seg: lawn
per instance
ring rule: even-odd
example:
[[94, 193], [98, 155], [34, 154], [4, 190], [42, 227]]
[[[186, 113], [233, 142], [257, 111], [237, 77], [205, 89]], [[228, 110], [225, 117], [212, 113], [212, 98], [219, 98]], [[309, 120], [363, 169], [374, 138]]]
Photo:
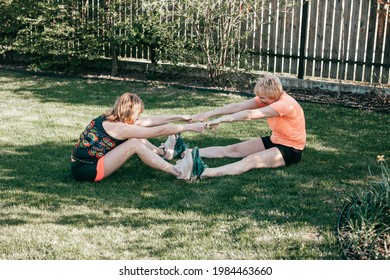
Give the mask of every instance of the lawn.
[[[137, 93], [146, 105], [146, 114], [197, 113], [231, 102], [243, 100], [245, 96], [221, 91], [200, 90], [152, 82], [142, 82], [81, 78], [53, 77], [0, 70], [0, 259], [178, 259], [343, 259], [335, 233], [338, 216], [348, 194], [367, 185], [368, 165], [375, 166], [375, 157], [379, 154], [390, 156], [389, 115], [329, 105], [301, 103], [306, 115], [308, 141], [301, 164], [275, 169], [253, 170], [241, 175], [207, 179], [195, 182], [183, 182], [169, 175], [145, 166], [137, 157], [133, 158], [115, 174], [99, 183], [81, 183], [72, 179], [69, 168], [70, 152], [79, 135], [89, 121], [109, 108], [123, 91]], [[267, 134], [268, 130], [265, 120], [221, 125], [216, 132], [184, 133], [185, 141], [193, 146], [225, 145]], [[209, 166], [217, 166], [234, 161], [231, 159], [204, 159]], [[166, 141], [163, 137], [150, 140], [156, 144]]]

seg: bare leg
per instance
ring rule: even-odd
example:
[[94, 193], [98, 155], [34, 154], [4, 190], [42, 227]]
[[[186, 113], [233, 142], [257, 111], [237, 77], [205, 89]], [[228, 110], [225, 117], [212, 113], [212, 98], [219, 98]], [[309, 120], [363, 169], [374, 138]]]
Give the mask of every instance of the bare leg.
[[140, 141], [152, 150], [152, 151], [161, 156], [164, 156], [164, 152], [161, 148], [157, 147], [151, 143], [146, 139], [139, 139]]
[[203, 178], [210, 177], [214, 177], [228, 175], [238, 175], [255, 168], [271, 168], [278, 167], [286, 165], [285, 164], [283, 157], [278, 148], [274, 147], [248, 156], [237, 162], [219, 167], [215, 168], [206, 168], [203, 173], [201, 177]]
[[104, 158], [104, 179], [113, 173], [126, 162], [129, 158], [135, 154], [137, 154], [144, 163], [152, 168], [160, 170], [173, 175], [176, 177], [180, 176], [180, 174], [174, 167], [174, 166], [166, 161], [158, 155], [151, 148], [152, 144], [148, 141], [144, 139], [138, 139], [132, 138], [121, 144], [111, 151], [106, 154]]
[[200, 156], [206, 158], [221, 158], [225, 157], [236, 158], [243, 158], [248, 156], [265, 150], [265, 148], [261, 139], [262, 138], [256, 138], [258, 139], [253, 139], [243, 142], [231, 145], [225, 146], [217, 146], [204, 148], [200, 148], [199, 151]]

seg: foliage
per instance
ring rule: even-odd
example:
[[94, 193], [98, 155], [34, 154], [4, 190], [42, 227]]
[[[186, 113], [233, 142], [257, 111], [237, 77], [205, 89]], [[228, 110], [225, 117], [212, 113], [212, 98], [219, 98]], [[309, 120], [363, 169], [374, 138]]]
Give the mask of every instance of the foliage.
[[111, 57], [112, 61], [112, 69], [111, 73], [114, 77], [118, 71], [118, 64], [119, 50], [121, 46], [142, 46], [150, 49], [152, 62], [168, 56], [172, 62], [177, 61], [180, 48], [180, 40], [173, 37], [172, 29], [175, 25], [174, 22], [161, 22], [161, 16], [147, 5], [131, 5], [125, 0], [100, 0], [92, 15], [88, 7], [88, 1], [81, 5], [84, 1], [70, 0], [62, 0], [60, 1], [38, 2], [34, 8], [35, 13], [23, 17], [24, 27], [18, 33], [15, 49], [23, 53], [33, 54], [36, 67], [42, 69], [69, 69], [69, 66], [78, 66], [85, 59], [94, 59], [101, 55]]
[[19, 52], [32, 55], [35, 62], [35, 67], [43, 69], [66, 69], [66, 66], [74, 66], [78, 59], [88, 59], [96, 57], [96, 39], [93, 25], [85, 21], [77, 9], [77, 1], [71, 0], [63, 0], [58, 2], [50, 1], [39, 1], [34, 4], [28, 14], [19, 14], [18, 19], [22, 22], [23, 26], [18, 32], [13, 48]]
[[[112, 58], [112, 75], [117, 75], [118, 59], [122, 50], [140, 46], [149, 53], [149, 57], [153, 63], [164, 60], [175, 63], [179, 62], [206, 65], [210, 80], [214, 82], [220, 81], [224, 73], [239, 71], [241, 61], [251, 53], [245, 41], [265, 22], [261, 22], [258, 14], [267, 9], [270, 0], [259, 1], [253, 0], [157, 0], [142, 0], [138, 1], [118, 0], [97, 0], [93, 5], [87, 0], [40, 0], [36, 1], [8, 0], [0, 4], [0, 15], [3, 19], [0, 33], [2, 49], [13, 49], [23, 53], [33, 54], [38, 67], [47, 67], [68, 68], [68, 64], [81, 59], [92, 59], [103, 56]], [[289, 0], [281, 0], [278, 8], [282, 11], [289, 11], [297, 1]]]
[[21, 8], [20, 1], [12, 0], [4, 0], [0, 2], [0, 53], [10, 49], [16, 37], [18, 30], [22, 28], [22, 23], [18, 20], [18, 16], [20, 16], [21, 12]]
[[180, 53], [183, 51], [183, 40], [179, 38], [176, 34], [180, 32], [175, 21], [165, 21], [160, 9], [156, 9], [156, 7], [145, 2], [142, 7], [141, 11], [134, 20], [132, 24], [133, 31], [135, 35], [134, 44], [140, 46], [144, 46], [149, 48], [149, 56], [152, 63], [156, 63], [160, 60], [169, 60], [170, 62], [177, 63], [181, 57]]
[[[349, 259], [390, 259], [390, 172], [387, 164], [383, 156], [378, 156], [377, 160], [380, 166], [381, 176], [379, 181], [371, 182], [370, 186], [359, 191], [349, 198], [346, 205], [341, 213], [338, 227], [339, 233], [339, 240], [345, 255]], [[373, 177], [371, 170], [369, 174]]]
[[[270, 0], [261, 1], [253, 0], [185, 0], [181, 1], [169, 0], [162, 1], [154, 1], [154, 5], [162, 7], [169, 7], [165, 11], [169, 17], [178, 17], [185, 26], [193, 31], [188, 34], [193, 47], [192, 54], [197, 56], [197, 62], [207, 66], [209, 78], [212, 82], [217, 82], [221, 75], [227, 71], [238, 71], [241, 56], [247, 51], [245, 41], [258, 29], [260, 25], [268, 22], [261, 22], [257, 15], [263, 10], [267, 10], [267, 4]], [[280, 2], [279, 9], [283, 10], [286, 7], [292, 7], [293, 1], [286, 0]], [[192, 64], [194, 59], [190, 59]]]

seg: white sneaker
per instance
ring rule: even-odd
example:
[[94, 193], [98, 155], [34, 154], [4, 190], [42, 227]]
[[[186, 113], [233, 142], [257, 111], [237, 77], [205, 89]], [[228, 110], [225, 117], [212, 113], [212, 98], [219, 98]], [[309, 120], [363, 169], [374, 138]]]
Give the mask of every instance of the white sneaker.
[[191, 178], [193, 166], [193, 161], [192, 154], [191, 150], [187, 149], [185, 152], [183, 159], [179, 160], [175, 166], [174, 165], [175, 170], [179, 172], [180, 174], [181, 175], [176, 178], [179, 179], [186, 180], [190, 180]]
[[168, 137], [165, 143], [162, 143], [160, 147], [161, 148], [165, 151], [163, 158], [168, 160], [172, 160], [174, 155], [174, 149], [176, 142], [176, 136], [174, 135], [172, 135]]

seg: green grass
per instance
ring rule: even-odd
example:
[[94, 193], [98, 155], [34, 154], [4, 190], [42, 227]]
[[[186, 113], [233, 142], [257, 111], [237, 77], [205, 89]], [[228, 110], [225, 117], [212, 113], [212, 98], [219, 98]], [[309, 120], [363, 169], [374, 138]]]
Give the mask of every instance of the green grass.
[[[69, 168], [70, 152], [79, 135], [90, 120], [112, 105], [116, 98], [123, 92], [138, 93], [146, 105], [146, 114], [197, 113], [231, 102], [243, 100], [243, 96], [221, 92], [189, 89], [155, 83], [35, 76], [31, 74], [0, 70], [0, 259], [341, 259], [342, 255], [335, 235], [337, 219], [346, 195], [367, 184], [367, 165], [379, 154], [390, 155], [389, 127], [389, 115], [328, 105], [302, 103], [307, 119], [308, 142], [301, 164], [275, 169], [253, 170], [239, 176], [228, 176], [189, 183], [178, 180], [172, 176], [145, 166], [138, 158], [134, 157], [116, 173], [99, 183], [80, 183], [72, 179]], [[226, 145], [266, 134], [268, 129], [264, 121], [223, 124], [217, 131], [203, 134], [184, 133], [185, 140], [192, 146]], [[231, 159], [204, 159], [209, 166], [216, 166], [234, 161]], [[158, 138], [150, 140], [157, 145], [166, 139]]]

